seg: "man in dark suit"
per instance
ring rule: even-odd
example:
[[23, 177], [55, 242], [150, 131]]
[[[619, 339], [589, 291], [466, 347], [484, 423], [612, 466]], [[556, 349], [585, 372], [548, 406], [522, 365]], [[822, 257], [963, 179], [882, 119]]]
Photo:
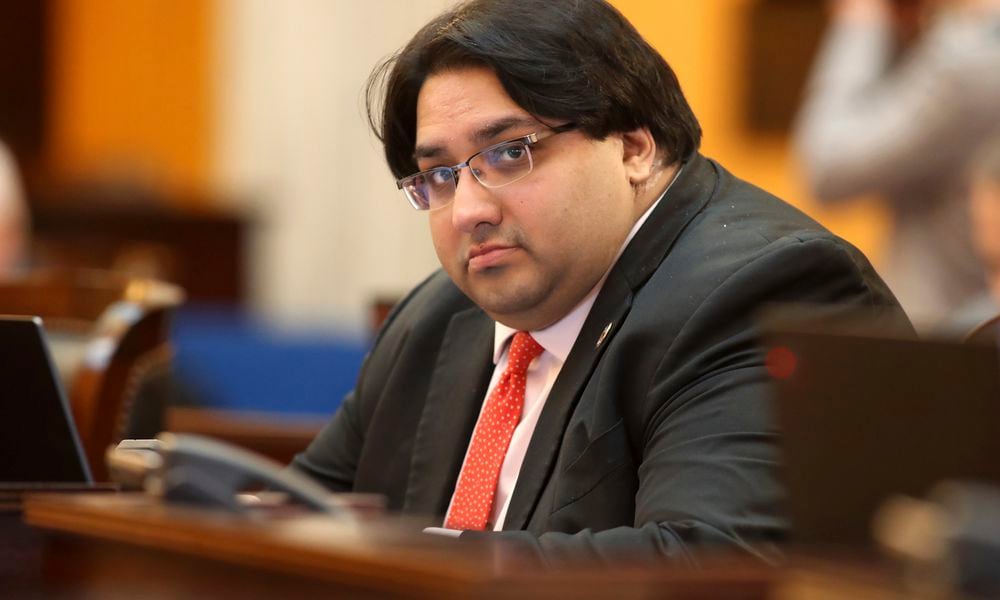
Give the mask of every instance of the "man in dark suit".
[[696, 548], [721, 544], [761, 553], [784, 534], [775, 429], [768, 406], [766, 365], [752, 318], [766, 302], [793, 302], [899, 310], [895, 300], [861, 253], [782, 201], [738, 179], [697, 153], [701, 131], [669, 67], [618, 12], [601, 0], [479, 0], [459, 6], [424, 27], [403, 50], [375, 72], [369, 85], [370, 115], [400, 187], [413, 207], [426, 212], [442, 268], [409, 293], [387, 320], [352, 392], [327, 427], [292, 465], [335, 490], [382, 493], [391, 509], [428, 516], [436, 526], [533, 546], [549, 559], [583, 556], [671, 557], [688, 561]]

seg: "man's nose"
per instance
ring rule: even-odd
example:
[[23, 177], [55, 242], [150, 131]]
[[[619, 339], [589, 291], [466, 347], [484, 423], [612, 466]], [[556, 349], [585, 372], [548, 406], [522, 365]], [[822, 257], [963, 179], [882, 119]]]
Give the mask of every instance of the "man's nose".
[[492, 225], [499, 225], [502, 215], [500, 204], [493, 191], [481, 185], [472, 173], [470, 167], [462, 171], [456, 183], [455, 195], [452, 204], [452, 216], [453, 226], [464, 233], [472, 233], [478, 225], [484, 223]]

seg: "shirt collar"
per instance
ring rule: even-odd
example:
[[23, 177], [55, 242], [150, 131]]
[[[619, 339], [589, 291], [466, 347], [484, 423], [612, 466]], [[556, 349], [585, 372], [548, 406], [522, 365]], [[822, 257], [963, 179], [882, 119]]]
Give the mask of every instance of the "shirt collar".
[[[561, 363], [565, 362], [608, 274], [629, 243], [638, 232], [675, 182], [683, 169], [683, 164], [664, 191], [636, 221], [608, 269], [599, 281], [571, 312], [555, 323], [543, 329], [529, 332], [536, 342], [558, 359]], [[493, 362], [498, 364], [510, 340], [517, 330], [495, 321], [494, 351]]]

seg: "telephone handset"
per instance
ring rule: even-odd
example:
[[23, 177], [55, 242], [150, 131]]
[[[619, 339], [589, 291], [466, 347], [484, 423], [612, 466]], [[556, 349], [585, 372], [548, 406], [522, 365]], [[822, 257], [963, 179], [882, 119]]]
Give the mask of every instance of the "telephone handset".
[[239, 494], [252, 486], [262, 486], [271, 491], [282, 492], [295, 501], [314, 511], [340, 516], [345, 511], [326, 489], [309, 479], [285, 468], [277, 462], [229, 444], [194, 434], [162, 433], [154, 440], [124, 440], [107, 453], [108, 466], [114, 480], [126, 488], [144, 488], [147, 492], [161, 496], [168, 500], [224, 507], [235, 512], [245, 512], [250, 506], [239, 499]]

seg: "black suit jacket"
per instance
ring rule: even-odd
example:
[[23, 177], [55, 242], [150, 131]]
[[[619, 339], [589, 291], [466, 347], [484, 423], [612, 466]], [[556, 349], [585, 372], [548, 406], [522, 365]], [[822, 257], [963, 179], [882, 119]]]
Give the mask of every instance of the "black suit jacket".
[[[532, 438], [510, 502], [503, 533], [493, 534], [533, 546], [549, 559], [582, 556], [669, 556], [689, 559], [692, 547], [721, 543], [757, 551], [784, 533], [778, 466], [777, 433], [769, 410], [768, 377], [753, 321], [755, 311], [770, 302], [821, 303], [899, 311], [897, 303], [861, 253], [782, 201], [730, 175], [721, 166], [698, 155], [692, 158], [611, 271], [549, 395]], [[363, 366], [356, 387], [318, 437], [292, 464], [333, 490], [384, 493], [391, 509], [431, 516], [437, 525], [446, 511], [491, 374], [494, 323], [439, 271], [423, 282], [393, 311]]]

